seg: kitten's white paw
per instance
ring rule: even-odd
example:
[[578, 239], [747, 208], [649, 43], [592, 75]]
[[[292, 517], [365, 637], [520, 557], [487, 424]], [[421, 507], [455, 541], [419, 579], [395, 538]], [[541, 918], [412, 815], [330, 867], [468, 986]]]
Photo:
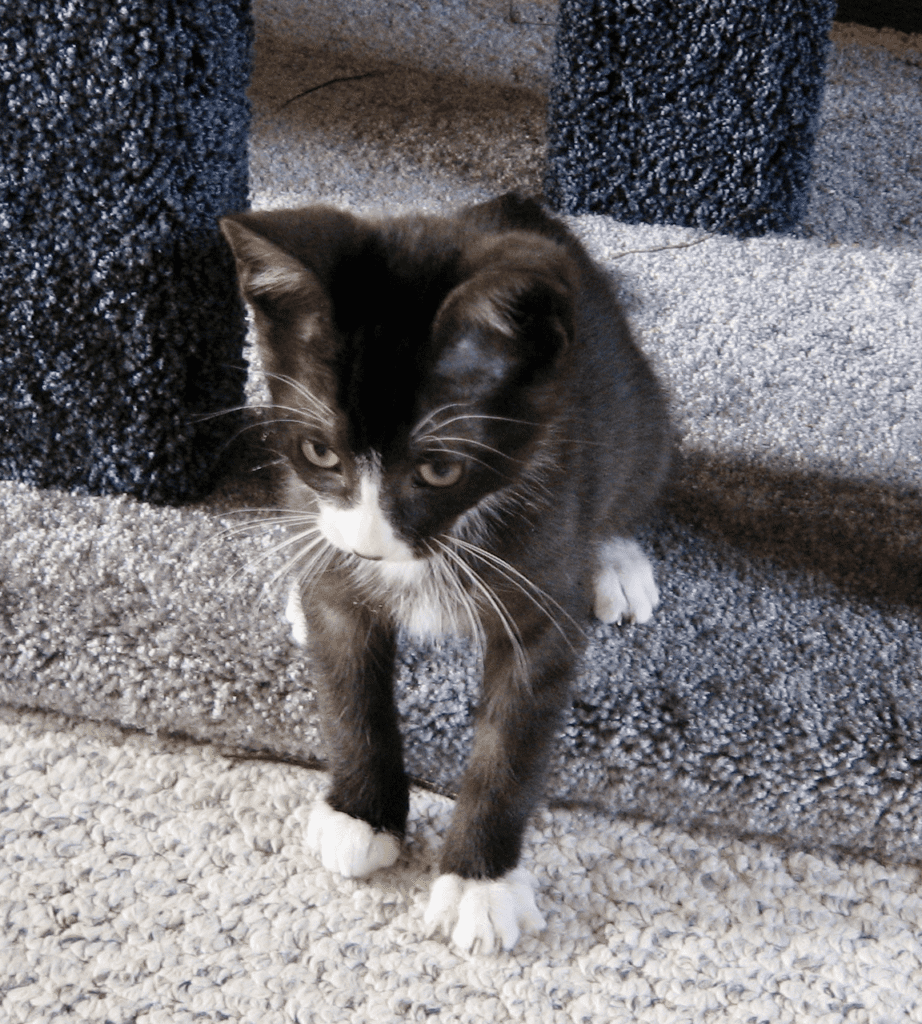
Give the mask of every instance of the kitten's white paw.
[[653, 611], [659, 602], [659, 594], [655, 582], [651, 564], [635, 541], [623, 538], [615, 538], [600, 546], [600, 569], [595, 581], [594, 610], [596, 617], [606, 623], [619, 623], [624, 619], [631, 619], [638, 623], [645, 623], [652, 617]]
[[306, 646], [308, 641], [308, 624], [304, 613], [299, 586], [295, 583], [289, 591], [285, 611], [285, 617], [291, 625], [292, 639], [301, 646]]
[[320, 856], [324, 868], [345, 877], [356, 878], [366, 877], [376, 870], [391, 866], [399, 856], [400, 844], [396, 837], [388, 833], [375, 831], [368, 823], [333, 809], [323, 800], [314, 805], [308, 822], [307, 837], [308, 846]]
[[546, 925], [536, 905], [534, 895], [535, 878], [522, 869], [515, 869], [501, 878], [493, 880], [464, 879], [454, 874], [440, 875], [433, 885], [424, 921], [431, 933], [440, 929], [461, 950], [470, 951], [477, 947], [482, 954], [495, 951], [497, 940], [506, 951], [514, 946], [522, 931], [538, 932]]

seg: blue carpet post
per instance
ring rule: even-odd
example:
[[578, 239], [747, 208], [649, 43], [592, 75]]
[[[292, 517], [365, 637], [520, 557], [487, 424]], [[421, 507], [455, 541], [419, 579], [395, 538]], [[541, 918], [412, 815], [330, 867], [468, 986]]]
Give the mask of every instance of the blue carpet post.
[[545, 191], [550, 202], [562, 212], [607, 214], [625, 222], [677, 224], [745, 237], [792, 230], [805, 210], [835, 0], [561, 0], [549, 108], [548, 157]]
[[0, 116], [3, 126], [0, 173], [0, 478], [93, 494], [129, 494], [154, 502], [177, 502], [203, 494], [211, 484], [219, 451], [233, 428], [233, 419], [210, 414], [243, 402], [245, 320], [236, 293], [231, 259], [218, 234], [217, 217], [248, 204], [247, 140], [250, 114], [245, 92], [250, 75], [252, 30], [248, 0], [80, 0], [15, 0], [0, 9]]

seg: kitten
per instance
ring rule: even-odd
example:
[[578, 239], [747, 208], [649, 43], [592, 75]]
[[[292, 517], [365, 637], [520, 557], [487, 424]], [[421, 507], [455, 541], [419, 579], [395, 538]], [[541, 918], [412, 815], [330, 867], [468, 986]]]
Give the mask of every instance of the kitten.
[[328, 753], [330, 789], [309, 820], [308, 840], [327, 868], [349, 877], [362, 877], [397, 860], [408, 813], [408, 790], [392, 694], [397, 628], [423, 638], [452, 633], [470, 635], [482, 651], [483, 683], [474, 742], [426, 913], [428, 926], [443, 928], [460, 948], [512, 946], [522, 931], [542, 928], [529, 876], [517, 868], [522, 838], [584, 641], [582, 625], [591, 604], [603, 622], [648, 621], [658, 598], [650, 564], [630, 536], [651, 505], [668, 466], [669, 432], [662, 390], [630, 337], [608, 281], [568, 229], [533, 200], [509, 195], [446, 217], [410, 216], [368, 221], [328, 207], [235, 214], [220, 223], [236, 257], [242, 295], [252, 310], [285, 458], [285, 508], [292, 511], [301, 566], [287, 609], [295, 635], [310, 650]]

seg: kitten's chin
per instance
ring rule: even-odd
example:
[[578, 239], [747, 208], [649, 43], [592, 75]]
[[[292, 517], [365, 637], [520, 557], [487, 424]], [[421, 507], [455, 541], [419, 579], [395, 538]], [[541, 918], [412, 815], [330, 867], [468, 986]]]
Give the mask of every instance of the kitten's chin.
[[344, 543], [337, 543], [333, 538], [324, 537], [331, 546], [344, 553], [359, 558], [361, 562], [387, 570], [392, 568], [398, 570], [408, 567], [426, 564], [427, 558], [416, 556], [408, 546], [402, 543], [390, 547], [386, 550], [380, 549], [365, 551], [353, 547]]

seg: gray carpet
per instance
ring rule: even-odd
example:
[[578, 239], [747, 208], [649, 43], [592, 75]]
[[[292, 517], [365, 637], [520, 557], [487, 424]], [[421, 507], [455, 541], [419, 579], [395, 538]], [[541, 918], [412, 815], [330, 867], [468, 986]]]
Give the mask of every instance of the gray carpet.
[[445, 1024], [527, 1021], [531, 1024], [754, 1024], [901, 1024], [922, 1019], [922, 889], [919, 868], [848, 858], [835, 859], [725, 838], [718, 841], [576, 808], [537, 814], [523, 862], [540, 880], [537, 903], [548, 924], [542, 933], [524, 936], [510, 955], [463, 955], [425, 930], [423, 912], [452, 802], [419, 788], [412, 793], [408, 839], [398, 863], [366, 880], [346, 880], [324, 871], [304, 846], [309, 804], [323, 792], [323, 776], [299, 767], [228, 758], [207, 745], [158, 740], [93, 723], [68, 724], [55, 715], [0, 713], [3, 810], [0, 850], [0, 1016], [6, 1024], [99, 1024], [392, 1024], [429, 1020]]
[[[641, 538], [655, 560], [663, 606], [647, 627], [606, 628], [589, 622], [590, 648], [548, 787], [549, 799], [689, 829], [701, 828], [806, 847], [918, 861], [922, 852], [922, 396], [922, 210], [922, 65], [919, 38], [835, 31], [809, 211], [800, 234], [740, 241], [687, 229], [624, 225], [596, 216], [573, 218], [573, 226], [616, 276], [637, 335], [669, 386], [682, 441], [682, 458], [662, 514]], [[0, 699], [12, 708], [43, 709], [315, 764], [320, 756], [308, 665], [288, 638], [282, 615], [283, 534], [256, 510], [270, 502], [261, 473], [243, 476], [254, 446], [239, 445], [222, 489], [198, 505], [177, 509], [0, 484], [2, 531], [0, 592]], [[252, 95], [254, 206], [330, 200], [356, 210], [415, 207], [435, 209], [541, 183], [542, 96], [293, 51], [263, 31]], [[403, 648], [401, 696], [410, 769], [418, 781], [450, 794], [467, 746], [476, 681], [464, 651]], [[317, 84], [374, 71], [375, 75], [306, 92]]]

